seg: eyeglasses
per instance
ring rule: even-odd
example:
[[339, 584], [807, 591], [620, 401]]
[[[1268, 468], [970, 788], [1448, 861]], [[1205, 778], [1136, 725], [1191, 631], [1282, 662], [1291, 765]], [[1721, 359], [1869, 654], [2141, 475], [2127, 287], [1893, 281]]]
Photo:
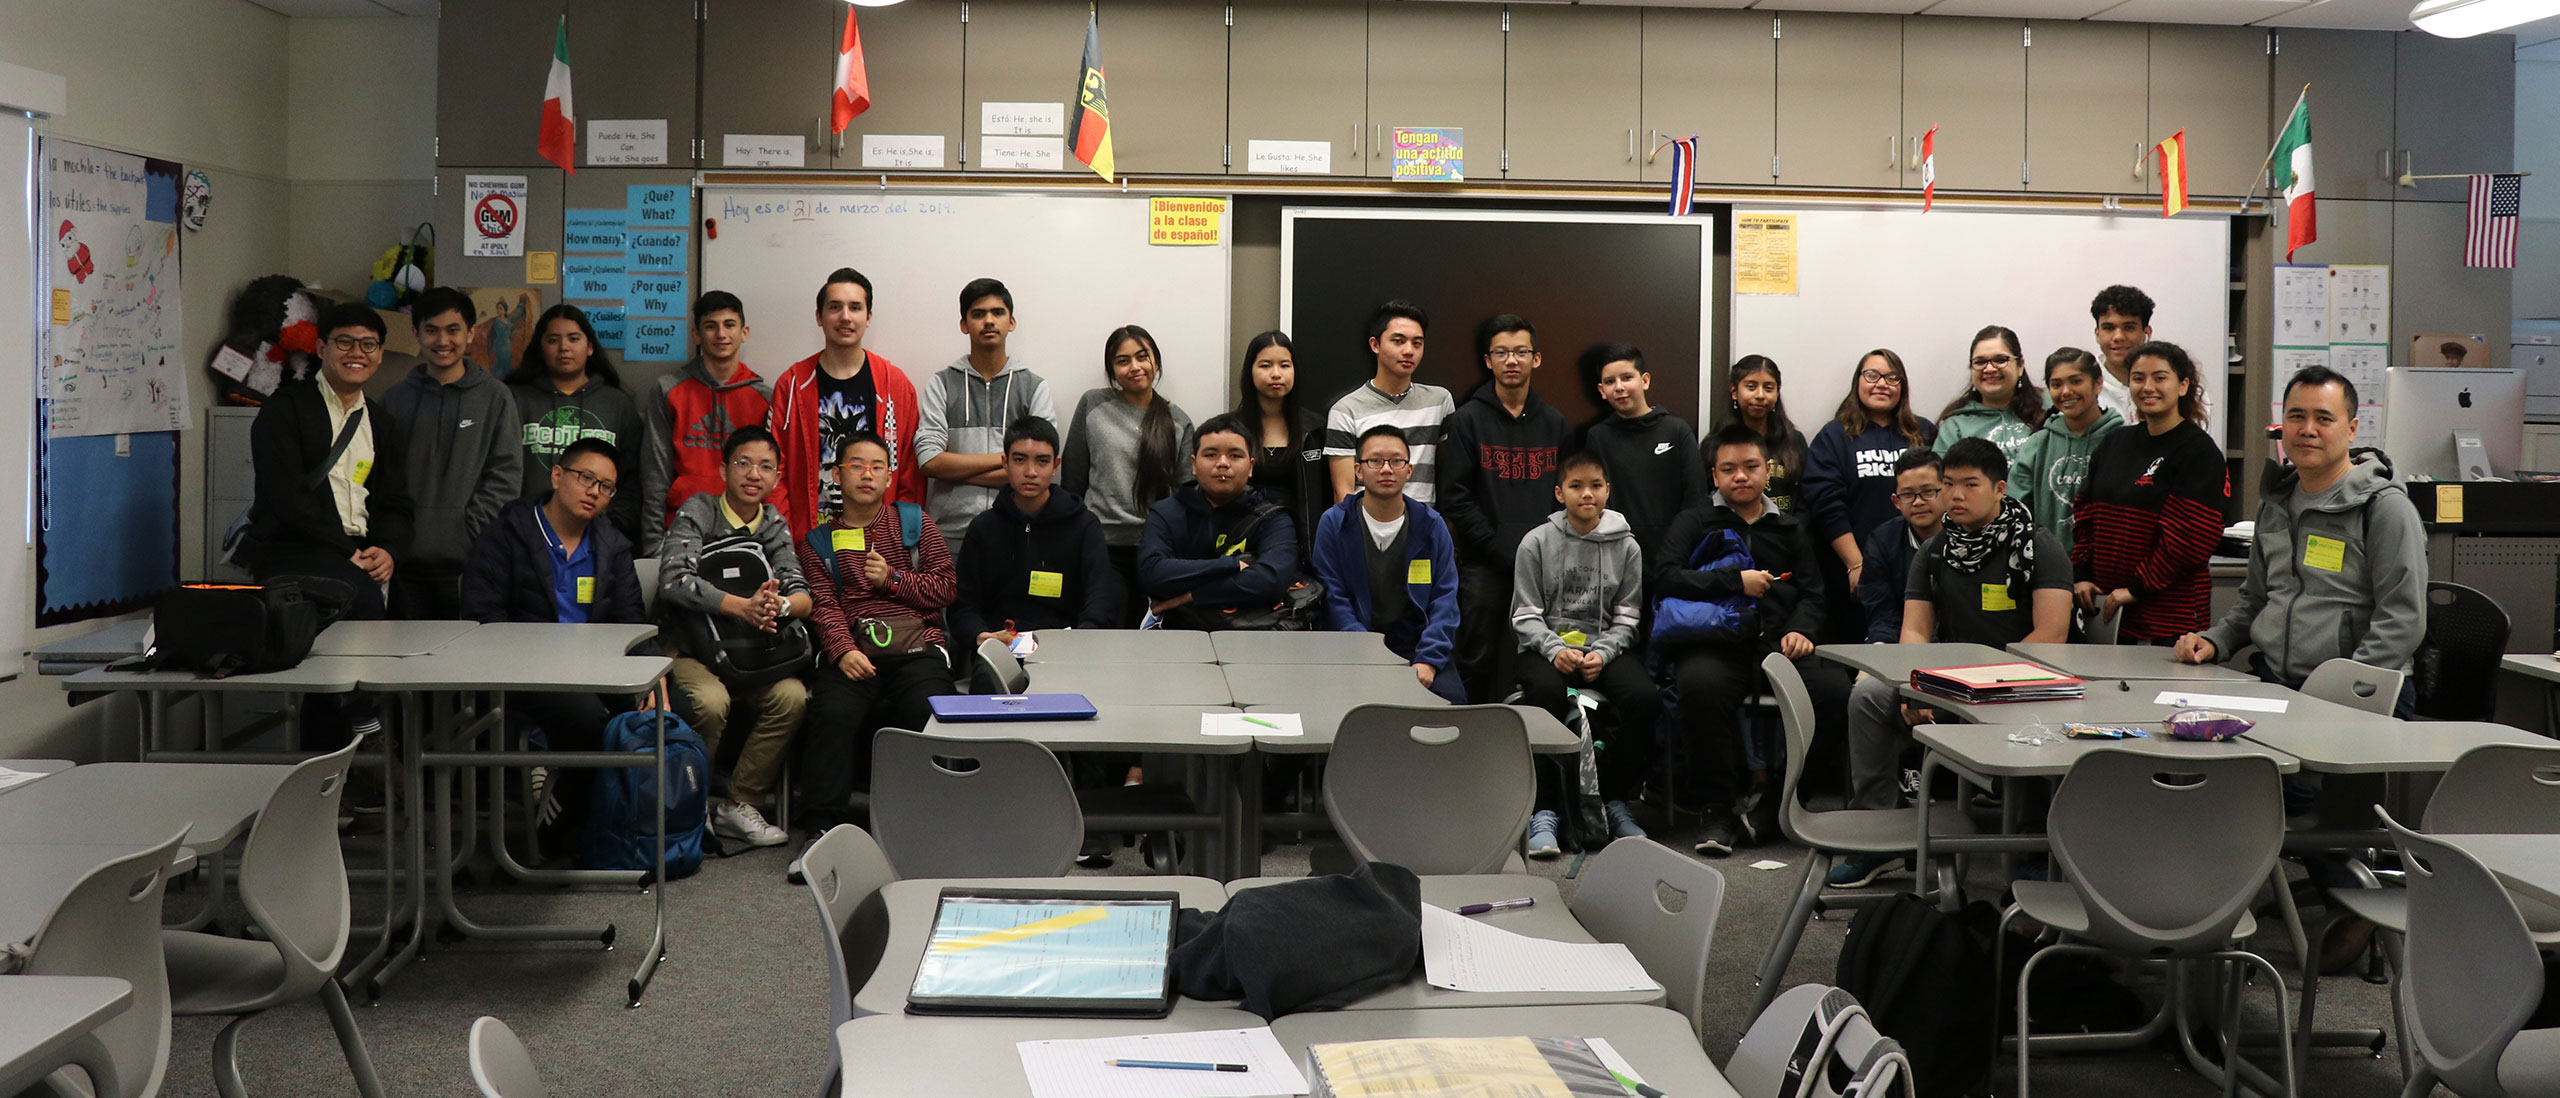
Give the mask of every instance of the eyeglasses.
[[1997, 355], [1976, 357], [1971, 360], [1973, 366], [1977, 368], [2001, 366], [2007, 366], [2018, 361], [2015, 357], [2004, 354]]
[[330, 344], [335, 350], [344, 353], [369, 355], [381, 351], [384, 345], [383, 340], [376, 338], [360, 338], [342, 336], [331, 339]]
[[1381, 458], [1379, 459], [1360, 459], [1355, 463], [1360, 467], [1375, 470], [1389, 470], [1402, 471], [1410, 468], [1411, 464], [1409, 460], [1404, 458]]
[[1902, 378], [1895, 374], [1870, 370], [1865, 370], [1858, 373], [1857, 378], [1861, 383], [1870, 384], [1881, 384], [1899, 388], [1903, 383]]
[[617, 492], [616, 482], [597, 477], [583, 470], [574, 468], [563, 468], [561, 471], [569, 475], [575, 483], [586, 489], [610, 497]]
[[778, 464], [771, 462], [757, 461], [745, 458], [734, 458], [727, 463], [730, 468], [740, 471], [771, 475], [778, 472]]
[[1489, 362], [1529, 362], [1537, 356], [1537, 352], [1533, 350], [1505, 351], [1498, 350], [1488, 352], [1486, 357]]
[[1925, 489], [1899, 490], [1895, 492], [1895, 498], [1905, 502], [1916, 503], [1933, 500], [1941, 494], [1943, 488], [1928, 488]]

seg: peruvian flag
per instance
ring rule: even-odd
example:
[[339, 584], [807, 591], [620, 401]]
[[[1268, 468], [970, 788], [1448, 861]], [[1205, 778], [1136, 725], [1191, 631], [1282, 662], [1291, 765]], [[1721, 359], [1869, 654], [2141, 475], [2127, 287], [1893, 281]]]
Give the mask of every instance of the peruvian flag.
[[556, 29], [554, 51], [547, 79], [538, 146], [539, 155], [574, 175], [575, 119], [571, 90], [571, 76], [567, 52], [564, 14]]
[[832, 114], [833, 132], [841, 134], [853, 120], [867, 109], [871, 102], [868, 90], [867, 74], [854, 7], [847, 5], [844, 32], [836, 65], [832, 95]]
[[2274, 185], [2282, 191], [2287, 207], [2288, 263], [2296, 249], [2316, 241], [2316, 213], [2312, 142], [2307, 112], [2307, 91], [2306, 87], [2282, 130], [2271, 158]]
[[1938, 127], [1934, 124], [1924, 133], [1921, 144], [1921, 180], [1923, 184], [1924, 212], [1928, 211], [1933, 207], [1935, 170], [1934, 161], [1934, 136]]

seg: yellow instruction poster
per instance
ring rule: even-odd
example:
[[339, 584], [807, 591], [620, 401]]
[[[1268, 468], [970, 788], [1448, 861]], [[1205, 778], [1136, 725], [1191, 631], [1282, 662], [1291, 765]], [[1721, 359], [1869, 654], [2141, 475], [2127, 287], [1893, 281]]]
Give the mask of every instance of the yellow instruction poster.
[[1735, 290], [1737, 294], [1793, 296], [1797, 294], [1798, 216], [1794, 214], [1764, 213], [1737, 213], [1735, 219], [1732, 261]]

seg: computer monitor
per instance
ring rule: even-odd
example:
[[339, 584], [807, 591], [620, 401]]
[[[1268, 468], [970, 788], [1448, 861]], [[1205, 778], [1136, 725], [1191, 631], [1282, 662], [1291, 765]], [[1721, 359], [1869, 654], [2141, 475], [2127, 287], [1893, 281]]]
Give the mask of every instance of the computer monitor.
[[2525, 379], [2521, 371], [2509, 369], [2453, 368], [2392, 368], [2387, 371], [2383, 446], [2400, 478], [2422, 474], [2444, 482], [2466, 479], [2455, 455], [2454, 431], [2475, 431], [2486, 444], [2491, 476], [2511, 477], [2521, 462]]

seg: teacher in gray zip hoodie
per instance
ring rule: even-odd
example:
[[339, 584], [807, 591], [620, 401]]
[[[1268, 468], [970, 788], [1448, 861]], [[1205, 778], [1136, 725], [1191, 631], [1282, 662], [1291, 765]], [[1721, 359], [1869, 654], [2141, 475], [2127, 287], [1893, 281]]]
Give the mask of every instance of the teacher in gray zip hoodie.
[[915, 458], [927, 478], [926, 508], [956, 553], [969, 523], [1009, 487], [1003, 460], [1003, 439], [1008, 425], [1025, 414], [1056, 422], [1053, 400], [1045, 380], [1008, 355], [1007, 342], [1016, 322], [1012, 294], [999, 280], [983, 277], [969, 282], [959, 294], [960, 328], [970, 341], [967, 353], [920, 383], [918, 423], [913, 441]]
[[410, 553], [392, 579], [389, 608], [391, 617], [412, 620], [451, 620], [460, 618], [460, 578], [474, 539], [519, 492], [523, 465], [518, 410], [505, 386], [485, 370], [467, 363], [464, 352], [477, 321], [475, 306], [466, 294], [446, 286], [421, 292], [410, 314], [423, 361], [380, 400], [385, 415], [398, 423], [407, 445], [406, 478], [414, 506], [415, 528]]
[[[2284, 390], [2283, 448], [2292, 464], [2269, 475], [2262, 490], [2249, 568], [2238, 602], [2218, 625], [2177, 638], [2175, 654], [2184, 662], [2222, 661], [2245, 644], [2256, 645], [2251, 669], [2266, 681], [2297, 688], [2323, 661], [2343, 657], [2388, 670], [2408, 671], [2425, 632], [2427, 572], [2424, 531], [2418, 513], [2381, 453], [2350, 453], [2356, 430], [2357, 393], [2351, 381], [2327, 367], [2312, 366], [2295, 374]], [[2403, 718], [2413, 715], [2414, 684], [2405, 684], [2394, 711]]]

